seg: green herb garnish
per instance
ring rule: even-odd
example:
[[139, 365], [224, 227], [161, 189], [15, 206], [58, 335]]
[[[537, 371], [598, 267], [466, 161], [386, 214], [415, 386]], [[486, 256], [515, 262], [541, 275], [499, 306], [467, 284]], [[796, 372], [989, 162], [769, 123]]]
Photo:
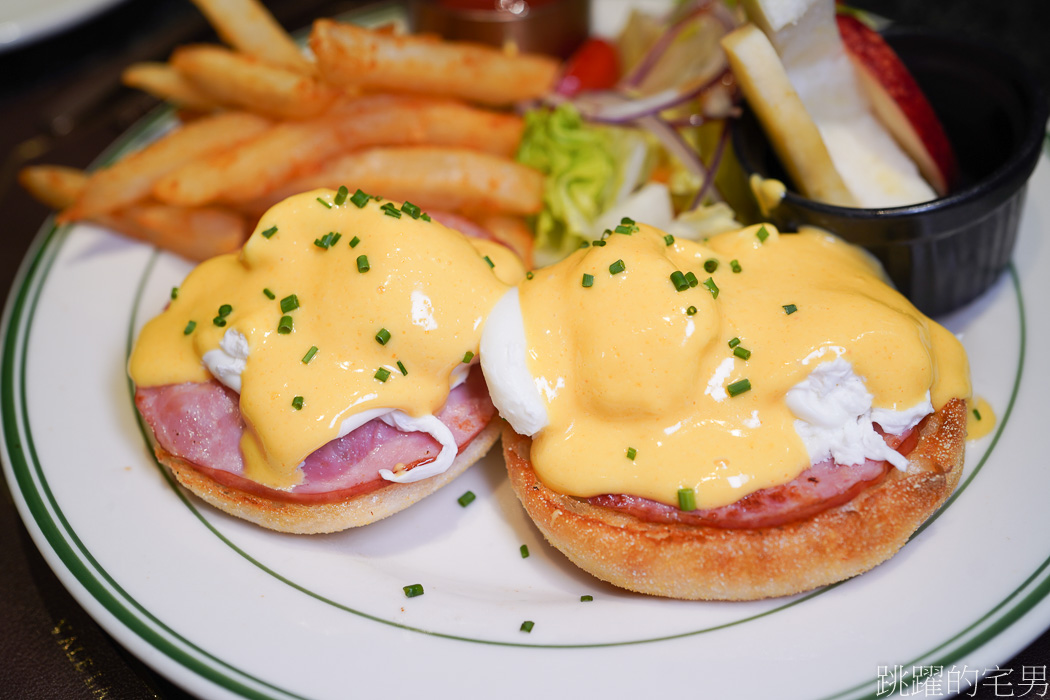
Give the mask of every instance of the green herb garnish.
[[746, 378], [745, 378], [727, 385], [727, 393], [731, 398], [748, 391], [752, 388], [750, 381]]

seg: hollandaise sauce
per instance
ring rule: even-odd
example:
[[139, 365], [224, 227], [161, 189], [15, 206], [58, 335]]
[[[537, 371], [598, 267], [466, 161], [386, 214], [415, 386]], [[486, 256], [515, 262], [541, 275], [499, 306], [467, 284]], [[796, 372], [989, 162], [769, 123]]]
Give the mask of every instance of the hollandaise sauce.
[[[923, 315], [882, 280], [881, 269], [866, 253], [822, 231], [781, 235], [771, 224], [713, 236], [703, 244], [682, 240], [627, 219], [616, 231], [552, 267], [537, 271], [517, 288], [525, 333], [527, 366], [547, 411], [547, 425], [533, 436], [532, 463], [540, 478], [555, 491], [571, 495], [630, 494], [681, 507], [680, 492], [690, 508], [711, 508], [731, 503], [756, 490], [785, 483], [826, 455], [809, 454], [826, 434], [836, 434], [841, 445], [829, 454], [842, 464], [840, 453], [872, 440], [887, 449], [871, 424], [905, 415], [907, 427], [952, 399], [970, 396], [968, 363], [962, 346], [952, 334]], [[802, 438], [807, 429], [819, 435], [816, 444]]]
[[131, 355], [128, 372], [139, 387], [207, 381], [214, 375], [240, 393], [240, 408], [247, 427], [241, 442], [246, 477], [272, 488], [291, 489], [301, 480], [298, 467], [307, 455], [339, 435], [358, 418], [396, 409], [411, 417], [432, 415], [444, 404], [452, 384], [464, 377], [478, 350], [483, 321], [498, 298], [525, 274], [517, 257], [502, 245], [468, 238], [439, 224], [416, 207], [343, 190], [319, 190], [295, 196], [269, 209], [239, 254], [219, 256], [200, 264], [178, 288], [166, 310], [144, 327]]

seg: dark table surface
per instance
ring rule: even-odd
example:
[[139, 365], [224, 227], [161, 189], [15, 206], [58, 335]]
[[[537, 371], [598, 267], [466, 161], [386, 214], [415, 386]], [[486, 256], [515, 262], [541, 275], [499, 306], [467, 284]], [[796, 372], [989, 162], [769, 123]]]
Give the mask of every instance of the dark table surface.
[[[178, 43], [216, 40], [210, 28], [189, 0], [129, 0], [71, 29], [0, 55], [0, 211], [4, 233], [0, 234], [0, 292], [5, 298], [32, 238], [50, 212], [19, 189], [14, 178], [22, 165], [40, 162], [86, 168], [105, 147], [156, 103], [151, 98], [119, 86], [120, 69], [135, 60], [163, 60]], [[68, 594], [42, 558], [20, 520], [6, 487], [0, 487], [0, 698], [186, 698], [182, 691], [150, 670], [105, 633]], [[980, 0], [866, 0], [855, 4], [909, 25], [925, 25], [999, 42], [1027, 62], [1050, 88], [1050, 4], [1044, 0], [1018, 0], [990, 3]], [[985, 681], [975, 692], [978, 699], [1022, 695], [1021, 678], [1045, 673], [1050, 657], [1049, 632], [1001, 666], [1012, 671], [1001, 675], [998, 682]], [[364, 3], [326, 0], [274, 0], [267, 3], [284, 26], [293, 29], [307, 25], [311, 17], [343, 13]], [[1050, 695], [1037, 686], [1027, 694], [1031, 697]]]

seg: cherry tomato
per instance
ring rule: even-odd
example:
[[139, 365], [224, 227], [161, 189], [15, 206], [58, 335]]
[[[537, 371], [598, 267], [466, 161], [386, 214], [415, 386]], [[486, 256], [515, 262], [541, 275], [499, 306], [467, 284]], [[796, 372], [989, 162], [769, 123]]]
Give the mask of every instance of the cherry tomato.
[[612, 88], [620, 78], [619, 56], [616, 46], [609, 42], [598, 38], [592, 38], [585, 41], [567, 61], [557, 88], [560, 94], [571, 96], [583, 91], [607, 89]]

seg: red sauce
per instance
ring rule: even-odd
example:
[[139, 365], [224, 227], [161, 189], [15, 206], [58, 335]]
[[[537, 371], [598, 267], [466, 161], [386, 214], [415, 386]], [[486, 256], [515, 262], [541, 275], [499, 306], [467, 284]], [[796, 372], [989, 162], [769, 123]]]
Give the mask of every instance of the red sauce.
[[[529, 8], [534, 8], [553, 3], [558, 0], [438, 0], [439, 5], [449, 9], [460, 10], [481, 10], [504, 11], [514, 11], [519, 4]], [[514, 14], [521, 14], [522, 10], [517, 10]]]

